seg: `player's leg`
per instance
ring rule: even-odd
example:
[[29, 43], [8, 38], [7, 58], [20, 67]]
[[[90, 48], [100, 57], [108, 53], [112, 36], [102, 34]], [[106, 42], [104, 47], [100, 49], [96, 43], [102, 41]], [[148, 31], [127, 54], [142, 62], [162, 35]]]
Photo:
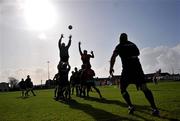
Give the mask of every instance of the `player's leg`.
[[150, 89], [149, 90], [147, 86], [144, 82], [144, 84], [142, 84], [140, 88], [143, 92], [146, 98], [150, 104], [153, 110], [152, 109], [152, 114], [155, 115], [159, 115], [159, 112], [155, 104], [154, 98], [152, 93]]
[[75, 84], [76, 94], [76, 96], [80, 96], [80, 84]]
[[99, 89], [94, 86], [93, 87], [97, 93], [98, 93], [100, 98], [102, 98], [102, 96]]
[[70, 100], [71, 96], [71, 91], [70, 84], [67, 80], [66, 85], [66, 89], [65, 93], [67, 101], [68, 100]]
[[72, 83], [71, 88], [71, 93], [73, 96], [74, 92], [74, 85]]
[[24, 96], [24, 91], [25, 90], [21, 89], [22, 93], [21, 92], [22, 96], [23, 98]]
[[59, 100], [61, 97], [61, 90], [62, 88], [60, 83], [59, 82], [57, 91], [57, 95], [55, 99], [55, 100]]
[[128, 106], [129, 112], [129, 114], [134, 114], [132, 113], [136, 110], [135, 109], [131, 102], [130, 97], [130, 96], [127, 90], [126, 90], [129, 84], [128, 85], [127, 81], [123, 81], [121, 80], [120, 84], [121, 94], [124, 99], [126, 102]]
[[[103, 98], [100, 92], [100, 91], [96, 86], [94, 80], [91, 82], [91, 85], [99, 95], [100, 98], [102, 99]], [[90, 89], [91, 89], [91, 88], [90, 87]]]
[[83, 85], [82, 90], [83, 97], [87, 96], [86, 95], [86, 85]]
[[90, 85], [87, 85], [87, 97], [89, 97], [89, 94], [91, 87]]
[[80, 96], [83, 97], [87, 96], [86, 95], [86, 86], [87, 88], [86, 84], [86, 80], [83, 80], [81, 84]]
[[58, 97], [57, 96], [58, 89], [58, 85], [55, 86], [54, 94], [54, 98]]
[[28, 95], [29, 91], [29, 88], [26, 88], [25, 96], [29, 96], [29, 93]]
[[68, 84], [68, 99], [72, 98], [71, 97], [71, 91], [70, 84]]
[[35, 96], [36, 96], [33, 90], [33, 88], [30, 89], [34, 97]]

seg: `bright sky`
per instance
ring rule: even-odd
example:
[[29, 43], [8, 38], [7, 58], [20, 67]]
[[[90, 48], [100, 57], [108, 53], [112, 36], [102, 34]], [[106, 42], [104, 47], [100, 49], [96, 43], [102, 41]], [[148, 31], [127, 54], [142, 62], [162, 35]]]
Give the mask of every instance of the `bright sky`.
[[[82, 49], [87, 49], [89, 53], [93, 49], [96, 58], [91, 59], [92, 68], [95, 70], [97, 77], [109, 77], [109, 61], [113, 51], [119, 40], [119, 35], [123, 32], [127, 33], [130, 41], [134, 42], [139, 48], [141, 52], [140, 59], [145, 73], [149, 73], [154, 72], [160, 68], [161, 68], [163, 72], [176, 73], [180, 73], [180, 11], [180, 0], [12, 0], [0, 0], [0, 82], [7, 82], [10, 76], [14, 77], [20, 80], [30, 74], [34, 84], [40, 84], [42, 79], [44, 84], [47, 78], [47, 61], [50, 61], [50, 77], [52, 78], [57, 71], [56, 67], [59, 61], [58, 41], [62, 32], [65, 37], [63, 40], [67, 45], [69, 34], [72, 34], [72, 44], [69, 51], [70, 57], [70, 64], [73, 70], [76, 65], [80, 69], [81, 63], [78, 47], [78, 42], [81, 41], [82, 45]], [[115, 74], [121, 74], [121, 60], [118, 58], [115, 65]], [[68, 30], [67, 26], [71, 24], [73, 26], [73, 30]]]

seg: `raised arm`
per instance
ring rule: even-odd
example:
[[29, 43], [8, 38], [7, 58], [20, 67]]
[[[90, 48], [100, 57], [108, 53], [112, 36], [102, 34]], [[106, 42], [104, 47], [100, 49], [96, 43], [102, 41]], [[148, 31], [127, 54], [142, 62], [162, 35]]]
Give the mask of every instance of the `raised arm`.
[[58, 79], [57, 78], [57, 74], [56, 73], [53, 79], [54, 80]]
[[109, 71], [110, 75], [113, 75], [114, 71], [113, 66], [114, 68], [114, 64], [116, 60], [116, 57], [119, 55], [114, 51], [112, 56], [111, 57], [110, 63], [110, 67]]
[[72, 35], [69, 36], [69, 41], [67, 47], [69, 48], [71, 44], [71, 41]]
[[80, 55], [82, 55], [81, 46], [81, 42], [79, 42], [79, 49]]
[[91, 53], [91, 58], [94, 58], [94, 54], [92, 50]]
[[58, 43], [58, 47], [60, 48], [61, 47], [61, 43], [63, 36], [63, 35], [62, 33]]

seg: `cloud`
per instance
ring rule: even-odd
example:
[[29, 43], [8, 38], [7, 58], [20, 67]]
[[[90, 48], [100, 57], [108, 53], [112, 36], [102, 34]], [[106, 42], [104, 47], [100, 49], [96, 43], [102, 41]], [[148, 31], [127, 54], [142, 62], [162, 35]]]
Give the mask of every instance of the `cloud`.
[[153, 48], [143, 48], [141, 51], [141, 55], [140, 57], [143, 68], [145, 72], [145, 73], [149, 73], [154, 72], [160, 68], [161, 68], [163, 72], [178, 73], [179, 73], [180, 65], [180, 44], [179, 44], [174, 47], [160, 46]]

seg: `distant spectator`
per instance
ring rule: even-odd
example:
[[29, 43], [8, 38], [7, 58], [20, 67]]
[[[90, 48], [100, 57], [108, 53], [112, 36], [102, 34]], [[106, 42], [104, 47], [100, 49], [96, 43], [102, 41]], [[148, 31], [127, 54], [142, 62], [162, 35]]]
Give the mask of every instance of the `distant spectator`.
[[26, 91], [25, 96], [28, 96], [29, 91], [31, 91], [34, 97], [35, 96], [36, 96], [33, 90], [33, 82], [31, 80], [30, 76], [28, 75], [26, 80], [25, 81], [26, 87]]
[[22, 77], [22, 79], [19, 83], [20, 90], [22, 91], [22, 97], [26, 96], [24, 94], [24, 93], [26, 90], [26, 85], [24, 79]]

